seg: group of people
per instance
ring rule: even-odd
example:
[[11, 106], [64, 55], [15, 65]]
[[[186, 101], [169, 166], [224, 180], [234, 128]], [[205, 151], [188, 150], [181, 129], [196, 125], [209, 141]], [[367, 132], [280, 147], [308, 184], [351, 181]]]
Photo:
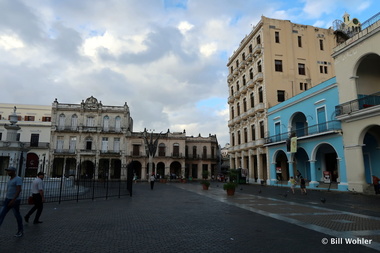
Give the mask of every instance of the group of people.
[[[7, 191], [6, 195], [0, 215], [0, 227], [8, 212], [12, 209], [16, 219], [18, 228], [17, 233], [13, 236], [18, 237], [23, 236], [24, 230], [22, 217], [20, 211], [20, 203], [21, 201], [20, 194], [22, 190], [22, 178], [16, 175], [17, 169], [14, 167], [10, 167], [5, 170], [10, 178], [7, 184]], [[39, 224], [43, 222], [39, 220], [42, 213], [43, 207], [43, 202], [45, 202], [44, 191], [44, 185], [43, 183], [44, 173], [40, 171], [37, 175], [36, 179], [32, 182], [31, 191], [34, 205], [24, 217], [25, 222], [29, 222], [31, 216], [37, 209], [37, 212], [34, 218], [33, 224]]]

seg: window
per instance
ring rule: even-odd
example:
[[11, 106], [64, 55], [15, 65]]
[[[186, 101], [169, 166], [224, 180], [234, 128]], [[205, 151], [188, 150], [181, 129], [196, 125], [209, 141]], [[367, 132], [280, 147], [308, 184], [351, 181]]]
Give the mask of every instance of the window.
[[242, 55], [242, 59], [244, 62], [245, 58], [245, 53], [243, 53]]
[[109, 131], [109, 117], [107, 116], [106, 115], [103, 119], [103, 130], [107, 132]]
[[259, 89], [259, 103], [263, 103], [263, 90], [261, 86]]
[[237, 103], [237, 116], [241, 115], [240, 114], [240, 103]]
[[250, 94], [250, 98], [251, 108], [255, 107], [254, 106], [254, 93], [252, 93]]
[[230, 72], [232, 75], [233, 71], [233, 66], [231, 66], [230, 68]]
[[283, 90], [277, 90], [277, 98], [278, 102], [282, 102], [285, 101], [285, 91]]
[[262, 71], [262, 67], [261, 62], [260, 60], [257, 64], [258, 72], [261, 73]]
[[214, 159], [215, 157], [215, 148], [213, 145], [211, 148], [211, 158]]
[[71, 126], [72, 130], [75, 130], [73, 131], [77, 130], [78, 120], [78, 119], [77, 115], [73, 114], [75, 115], [72, 115], [71, 122]]
[[239, 60], [236, 60], [236, 68], [240, 67], [239, 66]]
[[244, 128], [244, 143], [247, 143], [248, 141], [248, 133], [247, 128]]
[[303, 91], [303, 83], [300, 83], [300, 87], [299, 85], [301, 91], [302, 89]]
[[323, 66], [320, 66], [320, 73], [323, 73]]
[[240, 88], [239, 84], [239, 81], [236, 82], [236, 88], [238, 92]]
[[57, 144], [56, 149], [58, 152], [62, 152], [63, 150], [64, 145], [64, 141], [63, 136], [58, 136], [57, 139]]
[[42, 121], [45, 122], [51, 122], [51, 117], [42, 117]]
[[39, 134], [31, 134], [30, 146], [33, 147], [38, 147], [39, 139]]
[[63, 130], [64, 129], [65, 121], [65, 115], [63, 114], [62, 113], [59, 117], [58, 128], [59, 130]]
[[69, 149], [70, 153], [75, 153], [76, 145], [76, 138], [77, 137], [74, 136], [70, 137]]
[[305, 75], [305, 64], [299, 63], [298, 65], [298, 69], [299, 75]]
[[132, 150], [133, 154], [131, 155], [136, 156], [140, 156], [140, 145], [133, 145], [133, 152]]
[[307, 83], [304, 83], [304, 90], [307, 90], [308, 88]]
[[264, 137], [265, 132], [264, 127], [264, 123], [262, 120], [260, 123], [260, 138], [264, 138], [265, 136]]
[[237, 139], [238, 137], [237, 141], [238, 143], [236, 144], [240, 145], [241, 143], [241, 134], [239, 130], [238, 133]]
[[195, 146], [193, 146], [193, 158], [196, 158], [197, 156], [197, 147]]
[[327, 66], [324, 66], [324, 73], [327, 74], [328, 73]]
[[275, 71], [280, 72], [284, 71], [283, 70], [282, 64], [282, 60], [275, 60]]
[[116, 132], [120, 132], [121, 130], [121, 117], [117, 116], [115, 119], [115, 130]]
[[261, 35], [257, 36], [256, 41], [257, 44], [261, 44], [261, 37], [260, 36]]
[[179, 157], [179, 144], [178, 143], [174, 143], [173, 146], [173, 156], [178, 157]]
[[322, 50], [324, 50], [324, 46], [323, 41], [322, 39], [319, 40], [320, 50], [324, 51]]
[[231, 96], [235, 95], [234, 94], [234, 88], [235, 87], [231, 86]]
[[0, 142], [2, 139], [2, 133], [0, 131]]
[[202, 157], [203, 159], [207, 159], [207, 148], [205, 145], [203, 148], [203, 152]]
[[25, 116], [24, 119], [24, 121], [34, 121], [35, 120], [35, 116]]
[[101, 151], [104, 153], [108, 151], [108, 137], [102, 137], [102, 144]]
[[256, 139], [255, 125], [252, 125], [251, 127], [251, 131], [252, 141], [255, 141]]
[[298, 36], [298, 47], [302, 47], [302, 37], [300, 36]]
[[234, 117], [234, 108], [232, 105], [231, 110], [231, 119], [235, 118]]
[[158, 156], [165, 156], [166, 151], [165, 153], [165, 151], [166, 147], [165, 149], [165, 145], [164, 143], [160, 143], [158, 147]]
[[92, 117], [87, 117], [87, 119], [86, 126], [89, 127], [93, 127], [94, 125], [94, 118]]
[[249, 53], [252, 53], [253, 49], [252, 48], [252, 44], [250, 44], [249, 47]]
[[114, 138], [114, 149], [113, 147], [114, 151], [115, 152], [120, 152], [120, 138]]
[[243, 100], [243, 111], [246, 112], [247, 110], [247, 102], [245, 97]]
[[275, 41], [276, 43], [280, 43], [280, 37], [279, 32], [275, 32]]
[[87, 138], [86, 141], [86, 145], [85, 149], [87, 150], [91, 150], [92, 148], [92, 139], [91, 138]]
[[244, 74], [242, 78], [243, 82], [243, 86], [247, 85], [246, 84], [246, 78]]
[[253, 77], [253, 71], [252, 67], [249, 71], [250, 78], [252, 81]]
[[235, 136], [233, 132], [231, 135], [231, 140], [232, 138], [231, 143], [232, 141], [232, 146], [235, 146]]

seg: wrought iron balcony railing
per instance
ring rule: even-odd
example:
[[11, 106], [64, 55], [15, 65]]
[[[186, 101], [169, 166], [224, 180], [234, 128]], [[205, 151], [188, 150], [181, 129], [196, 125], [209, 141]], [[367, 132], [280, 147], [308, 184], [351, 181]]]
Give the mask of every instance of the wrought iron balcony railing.
[[380, 92], [378, 92], [373, 94], [357, 99], [341, 104], [335, 107], [335, 110], [336, 116], [347, 114], [364, 109], [378, 105], [380, 105]]
[[293, 133], [299, 138], [299, 137], [310, 136], [317, 134], [326, 133], [328, 132], [341, 130], [341, 125], [340, 121], [336, 120], [332, 121], [330, 121], [307, 127], [303, 128], [295, 129], [289, 132], [287, 132], [271, 136], [265, 138], [265, 142], [266, 144], [283, 141], [287, 140]]

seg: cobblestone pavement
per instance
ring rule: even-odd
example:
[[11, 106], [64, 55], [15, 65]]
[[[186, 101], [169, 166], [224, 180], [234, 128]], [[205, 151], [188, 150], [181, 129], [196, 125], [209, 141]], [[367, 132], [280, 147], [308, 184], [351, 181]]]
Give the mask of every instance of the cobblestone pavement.
[[[380, 252], [380, 216], [371, 215], [379, 212], [378, 196], [370, 196], [335, 193], [327, 196], [325, 205], [318, 200], [325, 193], [317, 191], [304, 196], [299, 194], [284, 196], [287, 192], [285, 188], [249, 186], [239, 186], [234, 197], [227, 197], [220, 183], [213, 183], [208, 191], [203, 191], [199, 183], [184, 184], [176, 183], [161, 184], [156, 182], [153, 192], [147, 183], [134, 184], [133, 196], [108, 199], [85, 200], [78, 202], [46, 203], [41, 219], [45, 222], [37, 225], [25, 224], [25, 235], [20, 238], [13, 237], [17, 226], [12, 213], [8, 214], [0, 228], [0, 252], [25, 252], [29, 253], [52, 252], [190, 252], [319, 252]], [[352, 239], [361, 238], [372, 239], [371, 244], [348, 244], [344, 238]], [[344, 209], [347, 198], [349, 202], [356, 201], [363, 207], [357, 209], [348, 207]], [[20, 212], [25, 215], [30, 206], [23, 205]]]

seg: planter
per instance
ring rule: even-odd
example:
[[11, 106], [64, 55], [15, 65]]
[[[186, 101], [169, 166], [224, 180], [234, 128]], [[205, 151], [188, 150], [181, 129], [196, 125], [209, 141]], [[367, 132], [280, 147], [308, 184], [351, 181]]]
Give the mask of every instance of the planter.
[[226, 192], [227, 192], [227, 196], [233, 196], [235, 192], [235, 189], [227, 189]]
[[209, 186], [209, 185], [202, 184], [203, 190], [208, 190]]

